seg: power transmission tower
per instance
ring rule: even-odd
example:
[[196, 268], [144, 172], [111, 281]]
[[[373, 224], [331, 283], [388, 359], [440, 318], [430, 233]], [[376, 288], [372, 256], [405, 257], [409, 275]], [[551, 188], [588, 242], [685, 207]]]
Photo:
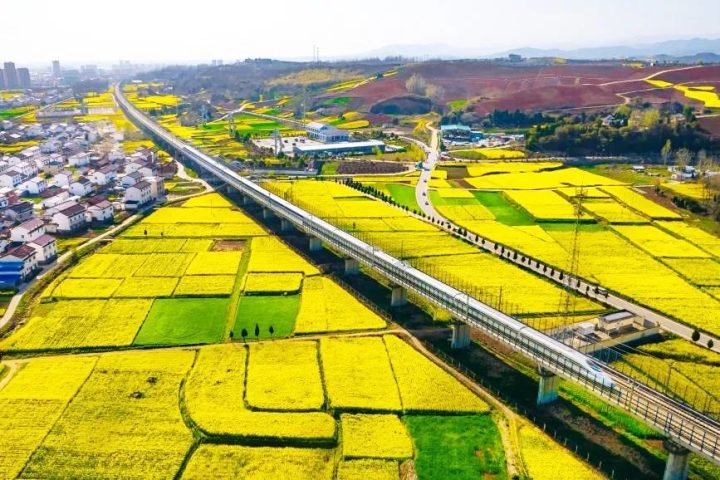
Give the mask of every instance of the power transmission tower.
[[575, 219], [572, 236], [570, 255], [568, 261], [567, 276], [566, 280], [568, 285], [563, 291], [561, 297], [560, 313], [565, 316], [569, 316], [575, 313], [576, 307], [576, 298], [572, 291], [572, 287], [577, 280], [579, 274], [580, 238], [580, 228], [583, 214], [582, 207], [586, 192], [584, 187], [579, 187], [573, 200]]

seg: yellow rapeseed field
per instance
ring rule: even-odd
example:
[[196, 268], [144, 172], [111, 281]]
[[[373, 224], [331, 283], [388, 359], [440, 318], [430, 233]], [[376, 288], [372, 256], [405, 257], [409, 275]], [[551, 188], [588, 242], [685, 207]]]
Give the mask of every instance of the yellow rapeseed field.
[[654, 257], [685, 258], [706, 258], [711, 256], [688, 242], [677, 238], [654, 226], [650, 225], [617, 225], [612, 228], [625, 238]]
[[[519, 205], [526, 210], [537, 220], [575, 220], [577, 216], [575, 207], [556, 192], [551, 190], [519, 190], [515, 191], [509, 190], [504, 193], [510, 200]], [[588, 218], [587, 214], [583, 213], [581, 218]]]
[[129, 277], [124, 280], [118, 289], [114, 292], [114, 297], [119, 298], [145, 298], [168, 297], [172, 295], [179, 280], [174, 277]]
[[204, 480], [208, 479], [229, 480], [241, 479], [268, 480], [290, 479], [295, 480], [329, 480], [333, 479], [334, 455], [332, 450], [302, 448], [250, 447], [235, 445], [213, 445], [205, 444], [196, 450], [187, 465], [182, 478], [186, 480]]
[[248, 272], [302, 272], [306, 275], [316, 275], [320, 273], [318, 269], [292, 250], [276, 237], [260, 237], [253, 239], [251, 245], [251, 253], [248, 268]]
[[[140, 268], [136, 270], [135, 276], [160, 277], [178, 277], [183, 275], [194, 258], [196, 254], [190, 253], [154, 253], [149, 255]], [[196, 255], [201, 255], [201, 252]]]
[[283, 440], [291, 439], [333, 441], [336, 435], [336, 424], [331, 416], [322, 412], [264, 412], [247, 410], [244, 405], [246, 351], [243, 346], [231, 344], [205, 347], [201, 349], [194, 367], [185, 388], [185, 399], [189, 415], [201, 430], [210, 435], [229, 436], [246, 439], [264, 439], [271, 438]]
[[215, 252], [203, 252], [197, 253], [185, 272], [186, 275], [235, 275], [238, 270], [242, 254], [242, 252], [234, 251], [219, 251]]
[[317, 341], [285, 342], [262, 343], [250, 345], [248, 366], [246, 399], [249, 406], [253, 408], [275, 410], [318, 410], [324, 405], [325, 399], [318, 361]]
[[582, 207], [590, 213], [610, 223], [627, 224], [636, 224], [649, 223], [648, 219], [637, 214], [630, 209], [614, 200], [608, 200], [595, 199], [582, 202]]
[[520, 427], [520, 437], [522, 456], [530, 477], [535, 480], [557, 480], [560, 467], [564, 477], [576, 480], [600, 480], [604, 477], [554, 441], [544, 433], [532, 425], [527, 424]]
[[320, 351], [326, 389], [329, 397], [330, 408], [398, 411], [402, 408], [396, 383], [382, 338], [363, 337], [365, 338], [324, 338], [320, 340]]
[[97, 346], [123, 346], [131, 344], [150, 308], [153, 300], [145, 299], [132, 300], [118, 299], [109, 300], [81, 300], [61, 301], [50, 303], [40, 303], [33, 308], [29, 322], [0, 343], [2, 350], [19, 350], [58, 349]]
[[75, 278], [123, 278], [131, 276], [136, 272], [149, 257], [145, 255], [135, 255], [131, 256], [111, 254], [105, 254], [103, 250], [103, 253], [97, 253], [84, 258], [70, 271], [69, 276]]
[[177, 296], [227, 296], [232, 293], [236, 279], [235, 275], [199, 275], [195, 276], [182, 276], [174, 293]]
[[652, 201], [628, 187], [622, 186], [606, 186], [601, 189], [613, 196], [622, 203], [646, 216], [655, 219], [681, 219], [682, 217], [678, 214]]
[[471, 392], [449, 374], [433, 363], [409, 345], [394, 335], [387, 335], [383, 337], [396, 379], [404, 411], [409, 412], [425, 412], [429, 411], [461, 413], [470, 412], [488, 412], [488, 405]]
[[394, 414], [363, 415], [343, 414], [341, 417], [343, 458], [366, 458], [401, 459], [412, 458], [413, 454], [413, 446], [412, 441], [402, 421]]
[[245, 276], [244, 292], [248, 293], [295, 293], [300, 290], [303, 279], [302, 273], [290, 272], [279, 273], [250, 273]]
[[228, 208], [233, 207], [231, 203], [221, 195], [217, 193], [208, 194], [191, 198], [185, 201], [182, 206], [187, 208], [190, 207], [201, 207], [224, 208]]
[[0, 474], [0, 478], [13, 478], [17, 477], [32, 454], [42, 441], [62, 413], [67, 404], [90, 374], [96, 362], [96, 357], [68, 357], [59, 359], [34, 359], [21, 369], [0, 392], [0, 427], [3, 433], [0, 437]]
[[397, 480], [399, 475], [399, 469], [397, 461], [382, 460], [376, 459], [359, 459], [355, 460], [349, 460], [341, 461], [338, 466], [337, 480], [366, 480], [370, 479], [377, 480]]
[[503, 173], [469, 178], [465, 180], [475, 188], [484, 189], [500, 189], [504, 190], [525, 189], [552, 189], [571, 186], [584, 187], [614, 185], [620, 185], [624, 183], [575, 168], [563, 168], [565, 169], [535, 172], [523, 172]]
[[93, 372], [25, 467], [23, 476], [30, 478], [66, 478], [73, 477], [96, 478], [138, 477], [147, 478], [169, 478], [176, 472], [192, 442], [192, 435], [183, 422], [178, 402], [180, 382], [191, 365], [194, 355], [191, 351], [176, 350], [170, 351], [109, 353], [101, 356]]
[[301, 298], [301, 303], [295, 326], [295, 333], [309, 333], [358, 330], [380, 329], [386, 327], [386, 322], [357, 299], [329, 278], [318, 276], [305, 278]]
[[689, 225], [684, 222], [660, 221], [656, 224], [681, 238], [682, 238], [694, 244], [715, 256], [720, 258], [720, 238], [717, 237], [697, 227]]
[[51, 296], [60, 299], [104, 298], [112, 297], [114, 293], [122, 283], [122, 279], [81, 279], [67, 278], [59, 283], [53, 290]]

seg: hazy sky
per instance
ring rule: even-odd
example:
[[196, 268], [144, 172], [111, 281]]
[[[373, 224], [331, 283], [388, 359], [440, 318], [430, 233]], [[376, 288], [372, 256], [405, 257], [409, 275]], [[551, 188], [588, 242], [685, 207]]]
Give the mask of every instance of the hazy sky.
[[112, 2], [100, 0], [0, 0], [0, 61], [13, 60], [20, 64], [40, 64], [56, 58], [67, 64], [79, 62], [113, 63], [122, 58], [135, 62], [206, 61], [215, 57], [230, 61], [247, 57], [311, 57], [313, 45], [319, 45], [321, 57], [358, 54], [391, 44], [441, 44], [477, 49], [484, 53], [525, 46], [569, 48], [703, 36], [720, 38], [720, 1], [716, 0], [433, 0], [120, 0]]

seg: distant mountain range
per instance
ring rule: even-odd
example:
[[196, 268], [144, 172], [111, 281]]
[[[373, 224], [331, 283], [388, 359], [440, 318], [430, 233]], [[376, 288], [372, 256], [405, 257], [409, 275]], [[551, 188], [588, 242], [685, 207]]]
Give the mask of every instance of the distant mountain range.
[[577, 60], [626, 59], [650, 59], [670, 61], [696, 62], [700, 61], [709, 62], [720, 62], [720, 39], [695, 38], [683, 40], [671, 40], [654, 43], [571, 49], [545, 49], [528, 47], [512, 49], [490, 55], [482, 53], [479, 49], [467, 48], [461, 48], [440, 44], [412, 45], [390, 45], [355, 56], [355, 58], [364, 58], [402, 56], [402, 57], [423, 59], [432, 58], [450, 59], [473, 58], [492, 58], [505, 57], [511, 53], [521, 55], [528, 58], [547, 57], [558, 57]]

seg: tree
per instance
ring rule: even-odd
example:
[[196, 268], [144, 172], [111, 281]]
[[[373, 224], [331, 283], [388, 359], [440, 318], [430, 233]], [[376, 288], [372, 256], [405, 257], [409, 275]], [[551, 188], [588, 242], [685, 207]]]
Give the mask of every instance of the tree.
[[710, 349], [712, 349], [714, 346], [714, 341], [711, 339], [709, 339], [707, 343], [707, 347]]
[[243, 343], [244, 341], [245, 343], [248, 332], [246, 328], [243, 328], [241, 332], [241, 335], [243, 339]]
[[260, 330], [259, 325], [256, 323], [255, 329], [254, 333], [255, 333], [256, 338], [259, 338]]
[[661, 156], [665, 165], [667, 165], [667, 164], [672, 152], [672, 144], [670, 140], [668, 139], [663, 146], [661, 150]]
[[700, 333], [696, 330], [694, 330], [691, 337], [694, 342], [697, 342], [700, 338]]
[[405, 85], [408, 92], [418, 95], [425, 96], [427, 88], [427, 83], [425, 79], [420, 75], [415, 73], [406, 81]]
[[675, 154], [675, 161], [677, 168], [678, 172], [683, 172], [690, 163], [693, 157], [692, 153], [689, 149], [685, 148], [680, 148], [682, 149], [677, 150]]
[[269, 327], [269, 332], [270, 336], [273, 336], [274, 332], [274, 328], [271, 324]]

